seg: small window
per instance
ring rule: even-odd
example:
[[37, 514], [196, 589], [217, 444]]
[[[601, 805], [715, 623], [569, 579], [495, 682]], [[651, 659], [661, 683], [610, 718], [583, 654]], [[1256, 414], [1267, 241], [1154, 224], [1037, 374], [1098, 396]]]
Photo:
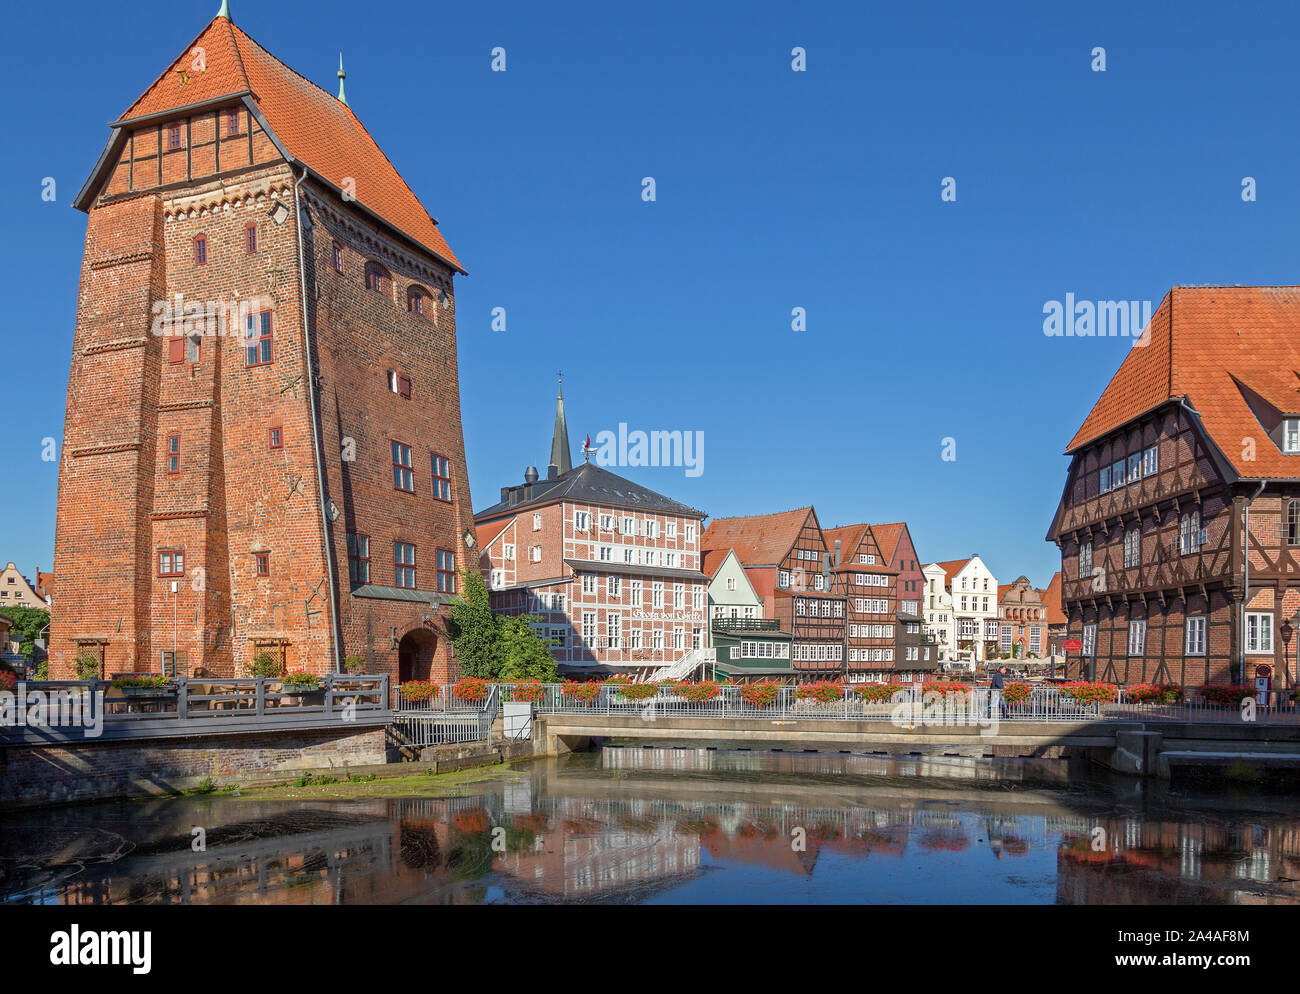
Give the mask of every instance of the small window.
[[429, 316], [434, 311], [430, 304], [431, 297], [424, 289], [418, 286], [413, 286], [408, 289], [407, 298], [408, 311], [418, 316]]
[[181, 442], [179, 434], [172, 434], [167, 437], [167, 473], [172, 474], [180, 472], [180, 464]]
[[275, 426], [268, 429], [269, 449], [279, 449], [283, 447], [283, 439], [282, 428], [279, 426]]
[[264, 311], [257, 314], [247, 314], [245, 321], [245, 334], [246, 366], [250, 367], [272, 363], [273, 358], [272, 337], [272, 316], [270, 311]]
[[340, 243], [334, 242], [332, 248], [332, 256], [334, 269], [339, 273], [343, 273], [343, 250]]
[[412, 390], [410, 377], [400, 373], [397, 378], [397, 392], [399, 396], [405, 399], [410, 399]]
[[255, 554], [256, 575], [259, 577], [270, 577], [269, 552], [260, 552]]
[[394, 488], [406, 492], [414, 493], [412, 456], [410, 446], [394, 440], [391, 444], [392, 453]]
[[383, 266], [375, 262], [367, 262], [365, 268], [365, 285], [367, 290], [388, 295], [391, 284], [391, 277]]
[[201, 336], [197, 334], [191, 334], [186, 337], [185, 344], [185, 357], [187, 362], [196, 363], [199, 361], [201, 353]]
[[1283, 427], [1283, 452], [1289, 454], [1300, 453], [1300, 418], [1289, 418], [1284, 420]]
[[1293, 546], [1300, 545], [1300, 500], [1290, 500], [1287, 505], [1286, 532], [1287, 544]]
[[204, 265], [207, 261], [206, 234], [198, 234], [194, 240], [194, 260], [196, 265]]
[[437, 588], [439, 592], [450, 593], [455, 593], [455, 560], [453, 551], [438, 549], [437, 554]]
[[159, 550], [158, 555], [158, 576], [184, 576], [184, 554], [182, 550], [172, 549], [168, 550]]
[[249, 223], [246, 228], [246, 252], [250, 254], [257, 252], [257, 228], [255, 223]]
[[435, 498], [445, 501], [451, 502], [451, 472], [449, 460], [444, 456], [432, 454], [433, 492]]
[[178, 124], [169, 125], [167, 143], [169, 150], [173, 149], [177, 149], [181, 147], [181, 126]]
[[370, 567], [369, 536], [359, 533], [347, 533], [347, 548], [348, 552], [350, 581], [355, 584], [368, 584], [370, 580]]
[[400, 542], [395, 542], [395, 578], [396, 584], [399, 588], [414, 589], [416, 585], [416, 545]]
[[226, 121], [227, 137], [236, 136], [240, 130], [240, 113], [236, 108], [227, 112]]
[[168, 355], [169, 363], [173, 365], [183, 363], [185, 358], [185, 339], [179, 336], [175, 336], [168, 339]]

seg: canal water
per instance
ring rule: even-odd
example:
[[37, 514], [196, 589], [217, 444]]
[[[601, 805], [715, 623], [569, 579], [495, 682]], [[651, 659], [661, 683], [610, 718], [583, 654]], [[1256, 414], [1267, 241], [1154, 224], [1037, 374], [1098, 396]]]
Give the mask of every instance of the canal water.
[[653, 749], [632, 745], [536, 762], [449, 789], [441, 781], [341, 785], [351, 798], [285, 797], [289, 790], [62, 808], [0, 815], [0, 903], [217, 903], [342, 904], [615, 903], [1160, 904], [1295, 903], [1300, 896], [1300, 798], [1247, 786], [1200, 788], [1108, 777], [1094, 768], [1057, 761], [907, 757], [715, 749]]

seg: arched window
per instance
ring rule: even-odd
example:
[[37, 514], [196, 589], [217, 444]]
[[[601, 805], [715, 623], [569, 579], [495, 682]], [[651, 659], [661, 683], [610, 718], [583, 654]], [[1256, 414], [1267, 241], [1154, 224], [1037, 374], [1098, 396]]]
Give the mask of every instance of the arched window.
[[370, 261], [365, 264], [365, 285], [368, 290], [387, 295], [391, 293], [391, 277], [386, 268], [377, 262]]
[[206, 264], [207, 260], [207, 253], [206, 234], [200, 233], [194, 238], [194, 258], [196, 266]]
[[1300, 500], [1289, 500], [1287, 508], [1286, 532], [1288, 545], [1300, 545]]
[[412, 285], [407, 292], [407, 308], [409, 312], [421, 317], [432, 318], [434, 314], [432, 297], [422, 286]]

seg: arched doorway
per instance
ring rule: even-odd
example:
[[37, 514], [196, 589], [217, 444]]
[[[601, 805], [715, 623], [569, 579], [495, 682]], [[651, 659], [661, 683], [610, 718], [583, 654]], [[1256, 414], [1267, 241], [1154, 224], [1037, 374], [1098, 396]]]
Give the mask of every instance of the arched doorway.
[[411, 680], [427, 680], [431, 678], [433, 660], [437, 644], [437, 637], [425, 628], [411, 630], [403, 636], [399, 643], [398, 651], [399, 659], [399, 683]]

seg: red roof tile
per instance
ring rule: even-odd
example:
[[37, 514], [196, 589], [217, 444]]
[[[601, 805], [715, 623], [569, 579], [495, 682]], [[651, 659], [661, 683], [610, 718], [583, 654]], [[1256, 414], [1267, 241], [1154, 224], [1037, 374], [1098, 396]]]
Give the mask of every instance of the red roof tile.
[[774, 565], [781, 562], [794, 545], [804, 524], [813, 510], [810, 506], [772, 514], [713, 519], [701, 536], [701, 552], [733, 549], [744, 566]]
[[887, 561], [892, 563], [906, 525], [903, 521], [898, 523], [874, 524], [870, 526], [880, 548], [881, 554]]
[[[461, 272], [465, 272], [425, 208], [349, 107], [282, 63], [226, 18], [216, 17], [153, 84], [123, 113], [118, 123], [249, 90], [271, 130], [289, 154], [327, 182], [342, 190], [347, 179], [355, 181], [355, 201]], [[195, 48], [203, 48], [205, 68], [202, 72], [192, 69]]]
[[[1283, 454], [1252, 411], [1241, 388], [1252, 390], [1283, 414], [1300, 414], [1300, 287], [1173, 287], [1149, 322], [1148, 344], [1132, 348], [1066, 449], [1069, 454], [1167, 401], [1184, 397], [1199, 414], [1206, 432], [1243, 478], [1300, 478], [1300, 454]], [[1243, 458], [1246, 438], [1254, 441], [1254, 460]]]
[[1049, 625], [1068, 624], [1068, 619], [1063, 610], [1062, 601], [1062, 574], [1058, 570], [1053, 576], [1047, 588], [1041, 591], [1041, 597], [1046, 609], [1046, 619]]
[[970, 562], [973, 557], [968, 557], [962, 560], [944, 561], [936, 564], [945, 571], [945, 586], [950, 586], [955, 576], [964, 566]]

